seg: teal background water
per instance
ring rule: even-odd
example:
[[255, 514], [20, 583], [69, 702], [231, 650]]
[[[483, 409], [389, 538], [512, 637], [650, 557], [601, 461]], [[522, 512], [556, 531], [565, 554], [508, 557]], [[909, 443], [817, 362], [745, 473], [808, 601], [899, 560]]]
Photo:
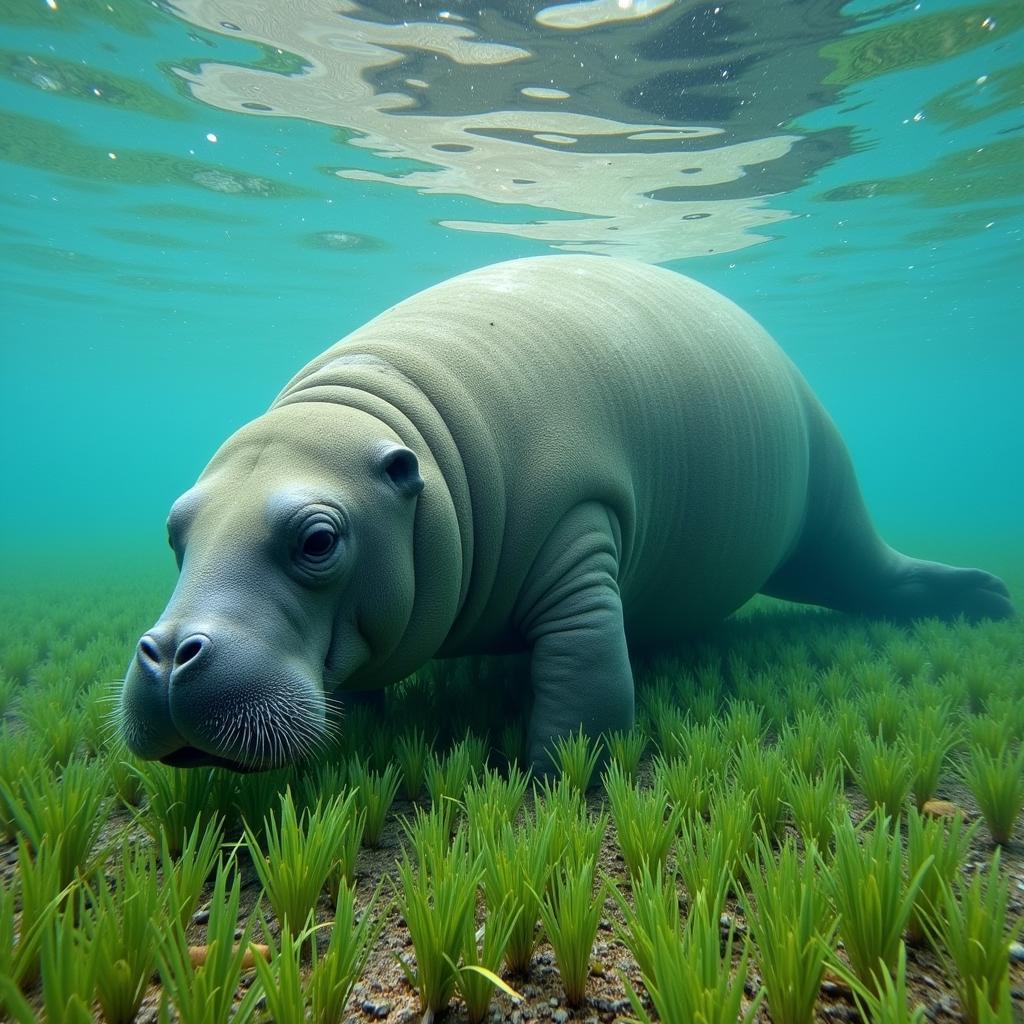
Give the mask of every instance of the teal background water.
[[[566, 240], [523, 238], [522, 225], [570, 224], [580, 213], [551, 202], [496, 202], [478, 181], [435, 195], [400, 179], [432, 168], [388, 147], [402, 145], [402, 112], [378, 115], [395, 137], [367, 137], [356, 110], [231, 110], [210, 88], [210, 66], [252, 69], [317, 96], [309, 55], [273, 47], [226, 16], [240, 5], [60, 2], [0, 4], [0, 227], [3, 243], [0, 559], [37, 574], [61, 572], [73, 552], [133, 571], [171, 563], [162, 525], [168, 508], [230, 432], [259, 413], [305, 361], [387, 305], [447, 276], [497, 260], [554, 251]], [[721, 129], [693, 152], [789, 136], [788, 150], [708, 187], [669, 175], [655, 192], [607, 211], [623, 229], [622, 253], [658, 261], [718, 288], [762, 321], [809, 378], [847, 437], [872, 512], [887, 539], [913, 553], [1003, 567], [1021, 562], [1024, 512], [1022, 245], [1024, 238], [1024, 11], [1016, 4], [738, 4], [727, 9], [650, 3], [648, 16], [569, 31], [544, 25], [540, 5], [488, 9], [392, 4], [353, 8], [367, 26], [452, 25], [469, 39], [523, 48], [516, 84], [571, 86], [557, 109], [648, 127], [690, 125]], [[396, 60], [362, 75], [375, 95], [402, 94], [442, 128], [446, 118], [503, 110], [540, 118], [550, 106], [509, 89], [508, 69], [442, 59], [415, 34], [395, 45]], [[588, 149], [617, 148], [614, 175], [644, 177], [649, 148], [595, 138]], [[289, 15], [297, 39], [306, 20], [340, 18], [330, 6], [269, 4]], [[737, 208], [749, 211], [750, 227], [722, 232], [713, 226]], [[523, 137], [519, 152], [572, 145]], [[577, 189], [600, 198], [603, 183], [581, 174]], [[679, 203], [702, 203], [708, 212], [680, 218]], [[686, 76], [719, 60], [725, 75]], [[640, 96], [654, 82], [663, 114]], [[622, 78], [602, 78], [613, 51]], [[486, 233], [452, 225], [490, 224]]]

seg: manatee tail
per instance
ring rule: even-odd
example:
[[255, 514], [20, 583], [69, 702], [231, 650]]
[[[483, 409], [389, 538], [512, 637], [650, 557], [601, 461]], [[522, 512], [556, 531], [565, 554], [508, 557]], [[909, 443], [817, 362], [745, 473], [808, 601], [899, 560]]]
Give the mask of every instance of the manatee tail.
[[807, 510], [802, 532], [794, 551], [761, 589], [764, 593], [784, 599], [897, 619], [932, 617], [951, 619], [962, 616], [971, 621], [1006, 618], [1015, 612], [1005, 583], [985, 570], [958, 567], [911, 558], [889, 547], [877, 534], [866, 509], [846, 446], [833, 422], [807, 386], [803, 385], [810, 449]]

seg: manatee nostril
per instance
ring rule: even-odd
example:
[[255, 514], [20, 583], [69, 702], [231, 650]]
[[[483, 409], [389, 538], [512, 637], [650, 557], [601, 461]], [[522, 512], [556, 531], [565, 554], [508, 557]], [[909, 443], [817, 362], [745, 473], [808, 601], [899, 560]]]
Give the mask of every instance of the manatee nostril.
[[138, 647], [139, 655], [148, 662], [157, 667], [160, 665], [161, 659], [158, 647], [150, 637], [144, 635], [139, 642]]
[[190, 663], [200, 654], [209, 642], [208, 638], [200, 634], [185, 639], [179, 646], [174, 656], [174, 668], [179, 669]]

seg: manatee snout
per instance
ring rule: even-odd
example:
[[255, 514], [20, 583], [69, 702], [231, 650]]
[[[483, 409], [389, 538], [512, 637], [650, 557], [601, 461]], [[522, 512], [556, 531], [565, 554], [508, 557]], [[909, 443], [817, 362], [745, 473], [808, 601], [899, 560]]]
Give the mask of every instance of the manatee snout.
[[[119, 710], [121, 732], [130, 750], [141, 758], [183, 767], [214, 764], [241, 770], [264, 770], [316, 758], [340, 723], [341, 694], [350, 690], [374, 689], [406, 677], [439, 649], [455, 615], [462, 578], [461, 541], [440, 472], [428, 463], [441, 511], [418, 516], [425, 483], [417, 456], [388, 425], [369, 413], [318, 401], [278, 407], [242, 427], [223, 444], [194, 485], [174, 502], [167, 520], [167, 537], [179, 569], [178, 581], [162, 616], [138, 641], [125, 678]], [[432, 572], [417, 586], [415, 536], [421, 546], [457, 562], [438, 585]]]
[[164, 618], [140, 638], [126, 677], [121, 704], [122, 731], [129, 749], [138, 756], [180, 767], [220, 765], [239, 770], [263, 770], [299, 760], [313, 752], [325, 737], [326, 721], [322, 681], [301, 658], [284, 656], [240, 624], [211, 622], [179, 623]]

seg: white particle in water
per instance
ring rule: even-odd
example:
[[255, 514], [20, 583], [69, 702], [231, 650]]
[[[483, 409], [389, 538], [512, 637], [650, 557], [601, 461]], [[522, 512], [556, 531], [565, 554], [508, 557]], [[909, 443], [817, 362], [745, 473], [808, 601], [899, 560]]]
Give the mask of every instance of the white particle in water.
[[112, 160], [116, 160], [118, 158], [117, 157], [116, 153], [112, 152], [108, 152], [108, 158]]
[[212, 143], [216, 143], [218, 140], [216, 133], [210, 132], [205, 135], [208, 142]]
[[980, 75], [976, 80], [976, 85], [981, 86], [985, 84], [988, 79], [988, 75]]
[[919, 111], [914, 114], [912, 120], [919, 123], [921, 121], [926, 117], [923, 111]]

